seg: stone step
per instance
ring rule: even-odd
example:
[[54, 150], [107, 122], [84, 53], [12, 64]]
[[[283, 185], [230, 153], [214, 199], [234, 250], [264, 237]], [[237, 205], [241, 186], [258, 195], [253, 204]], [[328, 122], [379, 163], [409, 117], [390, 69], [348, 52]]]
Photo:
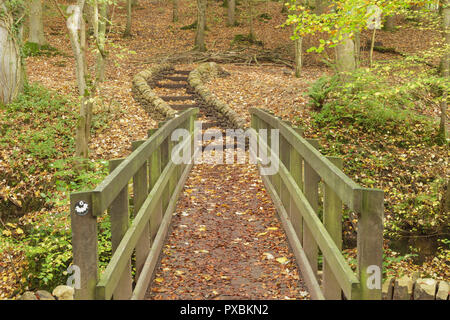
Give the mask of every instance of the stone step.
[[166, 83], [162, 84], [158, 82], [155, 85], [155, 87], [164, 88], [171, 88], [175, 89], [182, 88], [186, 88], [187, 86], [187, 84], [181, 83]]
[[161, 99], [165, 101], [180, 101], [195, 100], [194, 97], [195, 96], [160, 96]]
[[184, 76], [165, 76], [164, 79], [174, 81], [187, 81], [188, 79], [188, 77]]
[[175, 70], [174, 69], [173, 74], [176, 74], [189, 75], [191, 71], [189, 70]]
[[175, 110], [186, 110], [186, 109], [199, 107], [199, 105], [195, 104], [171, 104], [170, 107]]

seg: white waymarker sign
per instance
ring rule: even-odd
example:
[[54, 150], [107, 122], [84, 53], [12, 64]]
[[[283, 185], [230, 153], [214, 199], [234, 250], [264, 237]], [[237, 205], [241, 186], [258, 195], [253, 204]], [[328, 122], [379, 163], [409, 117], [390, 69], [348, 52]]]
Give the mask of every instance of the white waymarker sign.
[[367, 28], [371, 30], [376, 29], [381, 29], [381, 17], [382, 11], [379, 7], [375, 5], [372, 5], [367, 8], [367, 12], [369, 16], [367, 22]]

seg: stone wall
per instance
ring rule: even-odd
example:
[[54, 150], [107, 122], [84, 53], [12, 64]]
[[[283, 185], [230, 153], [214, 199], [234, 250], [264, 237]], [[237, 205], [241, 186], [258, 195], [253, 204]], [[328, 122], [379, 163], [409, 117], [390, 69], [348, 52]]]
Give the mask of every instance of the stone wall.
[[190, 86], [194, 89], [196, 93], [200, 95], [206, 103], [228, 119], [235, 127], [235, 129], [245, 129], [246, 123], [244, 119], [225, 103], [214, 96], [203, 83], [214, 77], [225, 76], [229, 74], [222, 68], [214, 62], [209, 62], [202, 64], [190, 73], [188, 80]]
[[448, 282], [436, 280], [429, 278], [421, 279], [423, 278], [414, 279], [407, 276], [395, 279], [396, 278], [388, 278], [385, 280], [382, 288], [383, 300], [448, 300], [450, 287]]
[[139, 72], [133, 79], [132, 84], [132, 88], [135, 100], [141, 104], [152, 119], [159, 121], [174, 117], [177, 113], [177, 111], [173, 109], [152, 90], [150, 86], [155, 82], [155, 78], [159, 76], [162, 73], [168, 71], [173, 70], [173, 66], [170, 64], [161, 64], [152, 68]]

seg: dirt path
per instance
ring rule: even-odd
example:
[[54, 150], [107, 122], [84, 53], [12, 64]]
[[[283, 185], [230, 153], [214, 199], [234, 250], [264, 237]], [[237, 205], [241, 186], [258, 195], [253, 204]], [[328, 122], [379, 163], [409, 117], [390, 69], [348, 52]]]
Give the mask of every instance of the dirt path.
[[307, 299], [308, 295], [299, 275], [296, 263], [287, 243], [287, 239], [277, 218], [277, 214], [259, 176], [255, 166], [246, 164], [222, 165], [199, 164], [194, 166], [179, 200], [172, 222], [172, 228], [162, 253], [161, 262], [146, 295], [146, 299]]

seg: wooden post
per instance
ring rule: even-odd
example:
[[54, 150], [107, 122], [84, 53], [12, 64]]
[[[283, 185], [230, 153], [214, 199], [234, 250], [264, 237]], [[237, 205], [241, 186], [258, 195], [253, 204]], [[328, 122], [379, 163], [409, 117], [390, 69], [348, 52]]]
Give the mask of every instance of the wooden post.
[[[146, 160], [143, 165], [136, 172], [133, 177], [133, 188], [134, 198], [133, 202], [134, 208], [134, 215], [138, 215], [137, 214], [139, 210], [146, 199], [148, 194], [148, 181], [147, 164]], [[135, 249], [136, 251], [136, 279], [138, 279], [143, 266], [150, 251], [150, 228], [148, 223], [144, 229]], [[141, 145], [143, 141], [137, 141], [132, 143], [132, 149], [135, 150]]]
[[[293, 178], [302, 191], [303, 189], [303, 159], [295, 149], [290, 145], [291, 150], [290, 153], [290, 173]], [[290, 211], [289, 213], [292, 224], [301, 244], [303, 241], [303, 221], [302, 216], [300, 210], [296, 206], [294, 201], [292, 197], [290, 197]], [[293, 129], [302, 136], [303, 134], [303, 129], [297, 127]]]
[[[328, 232], [335, 243], [339, 250], [342, 250], [342, 212], [343, 208], [341, 199], [336, 194], [329, 186], [325, 184], [324, 189], [323, 223]], [[342, 291], [340, 286], [330, 267], [325, 258], [323, 259], [323, 291], [324, 295], [327, 300], [340, 300], [342, 296]], [[340, 169], [342, 169], [343, 163], [341, 158], [333, 157], [327, 157], [330, 161]]]
[[[319, 201], [318, 191], [320, 179], [320, 177], [306, 161], [304, 164], [304, 194], [307, 199], [313, 210], [317, 213], [319, 209], [318, 201]], [[318, 247], [310, 230], [304, 220], [303, 223], [303, 245], [305, 253], [308, 258], [311, 268], [317, 277], [318, 265]], [[318, 145], [318, 142], [313, 142], [316, 140], [306, 140], [315, 147]]]
[[[177, 169], [175, 169], [171, 176], [169, 180], [169, 196], [168, 194], [169, 202], [174, 191], [177, 184], [177, 178], [178, 172], [177, 174]], [[168, 163], [169, 165], [172, 161], [172, 152], [174, 147], [174, 143], [171, 139], [171, 134], [169, 134], [168, 139]]]
[[[112, 251], [113, 255], [119, 245], [129, 226], [128, 185], [126, 185], [120, 192], [116, 198], [111, 204], [108, 210], [110, 216], [111, 230]], [[113, 296], [114, 300], [130, 300], [132, 293], [132, 284], [131, 261], [130, 260], [114, 292]], [[117, 159], [109, 161], [109, 172], [111, 173], [124, 159]]]
[[[161, 158], [161, 171], [163, 171], [168, 163], [169, 159], [169, 146], [170, 134], [163, 142], [160, 146]], [[162, 207], [163, 215], [167, 208], [169, 201], [169, 192], [170, 194], [169, 188], [169, 184], [165, 189], [162, 196]], [[164, 121], [159, 123], [159, 127], [161, 128], [166, 122], [167, 121]]]
[[[159, 178], [161, 174], [161, 149], [159, 146], [152, 154], [150, 161], [150, 174], [149, 189], [152, 190]], [[155, 237], [159, 228], [162, 218], [163, 213], [162, 208], [162, 201], [160, 198], [154, 216], [153, 214], [153, 219], [150, 220], [150, 239], [152, 244]], [[148, 133], [149, 137], [157, 131], [157, 129], [151, 129]]]
[[74, 274], [75, 277], [79, 276], [80, 283], [80, 288], [75, 290], [75, 299], [80, 300], [94, 300], [96, 297], [96, 287], [98, 280], [98, 249], [97, 226], [97, 218], [92, 215], [92, 192], [79, 192], [70, 194], [70, 207], [71, 219], [72, 237], [73, 265], [79, 267], [80, 275]]
[[358, 264], [358, 273], [361, 285], [361, 299], [366, 300], [379, 300], [382, 296], [381, 288], [383, 269], [382, 271], [383, 253], [383, 226], [384, 204], [384, 194], [382, 190], [372, 189], [367, 189], [363, 188], [361, 190], [361, 210], [358, 222], [357, 242]]
[[[287, 140], [282, 136], [280, 134], [280, 162], [283, 163], [287, 170], [290, 171], [291, 166], [290, 165], [290, 159], [291, 147]], [[290, 214], [290, 195], [280, 176], [280, 198], [285, 209], [288, 214]]]

